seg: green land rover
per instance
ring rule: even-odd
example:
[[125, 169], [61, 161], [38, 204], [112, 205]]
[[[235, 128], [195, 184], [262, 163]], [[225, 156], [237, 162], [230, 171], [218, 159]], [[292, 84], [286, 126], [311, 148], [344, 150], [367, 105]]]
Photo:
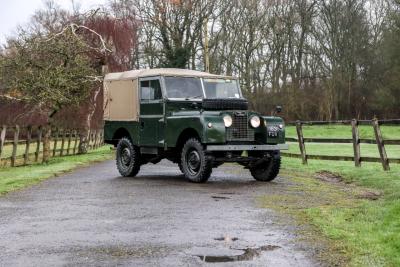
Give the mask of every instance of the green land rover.
[[226, 162], [236, 162], [249, 169], [252, 176], [259, 181], [271, 181], [278, 175], [281, 161], [280, 150], [286, 149], [284, 123], [281, 118], [272, 116], [263, 116], [248, 109], [248, 102], [243, 98], [237, 78], [189, 70], [177, 69], [148, 69], [106, 74], [104, 81], [104, 135], [106, 143], [112, 144], [116, 147], [117, 167], [122, 176], [134, 176], [138, 174], [141, 165], [151, 163], [156, 164], [165, 158], [177, 164], [184, 175], [191, 182], [206, 182], [211, 175], [212, 169]]

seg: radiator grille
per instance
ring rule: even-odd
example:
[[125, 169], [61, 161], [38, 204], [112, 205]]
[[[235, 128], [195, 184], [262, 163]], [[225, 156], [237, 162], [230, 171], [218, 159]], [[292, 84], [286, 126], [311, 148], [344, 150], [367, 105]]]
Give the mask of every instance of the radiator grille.
[[226, 137], [227, 141], [254, 141], [254, 129], [250, 128], [247, 114], [242, 114], [238, 113], [240, 114], [234, 114], [232, 115], [233, 123], [231, 127], [227, 128], [226, 132], [227, 136]]

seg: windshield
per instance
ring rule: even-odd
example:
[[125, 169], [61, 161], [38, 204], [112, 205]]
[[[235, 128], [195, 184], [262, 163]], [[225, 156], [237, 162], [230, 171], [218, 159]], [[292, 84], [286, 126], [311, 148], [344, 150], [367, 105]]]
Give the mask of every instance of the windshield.
[[203, 92], [201, 82], [199, 78], [179, 77], [165, 77], [165, 80], [167, 95], [168, 98], [186, 98], [184, 99], [193, 98], [203, 98]]
[[239, 87], [236, 80], [222, 79], [204, 79], [204, 83], [205, 93], [207, 98], [240, 98], [240, 94]]

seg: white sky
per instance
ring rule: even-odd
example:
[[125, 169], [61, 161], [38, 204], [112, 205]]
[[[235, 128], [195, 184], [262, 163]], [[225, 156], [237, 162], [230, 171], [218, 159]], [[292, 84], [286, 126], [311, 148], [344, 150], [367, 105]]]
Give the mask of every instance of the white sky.
[[[0, 0], [0, 44], [3, 44], [5, 41], [5, 37], [11, 35], [15, 32], [17, 25], [21, 25], [28, 23], [31, 15], [38, 9], [44, 6], [43, 0]], [[75, 4], [76, 3], [80, 4], [83, 10], [91, 8], [95, 8], [97, 6], [105, 3], [105, 0], [75, 0]], [[71, 0], [53, 0], [64, 8], [72, 9]]]

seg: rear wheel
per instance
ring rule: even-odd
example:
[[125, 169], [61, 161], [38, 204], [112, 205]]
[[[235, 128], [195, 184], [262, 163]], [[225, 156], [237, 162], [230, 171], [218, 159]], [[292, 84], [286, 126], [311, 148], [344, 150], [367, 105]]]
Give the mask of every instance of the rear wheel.
[[197, 183], [202, 183], [206, 182], [209, 178], [211, 174], [212, 170], [212, 161], [206, 155], [203, 146], [197, 139], [193, 138], [187, 141], [183, 147], [181, 154], [181, 163], [182, 171], [185, 176], [189, 181]]
[[273, 153], [271, 158], [265, 160], [265, 162], [258, 164], [255, 166], [250, 167], [250, 171], [252, 176], [258, 181], [261, 181], [266, 182], [271, 181], [275, 179], [279, 173], [281, 163], [281, 159], [280, 152], [278, 151]]
[[139, 149], [133, 145], [130, 139], [124, 137], [118, 142], [117, 149], [117, 153], [116, 160], [117, 168], [120, 174], [125, 177], [132, 177], [136, 176], [140, 169], [141, 162]]

